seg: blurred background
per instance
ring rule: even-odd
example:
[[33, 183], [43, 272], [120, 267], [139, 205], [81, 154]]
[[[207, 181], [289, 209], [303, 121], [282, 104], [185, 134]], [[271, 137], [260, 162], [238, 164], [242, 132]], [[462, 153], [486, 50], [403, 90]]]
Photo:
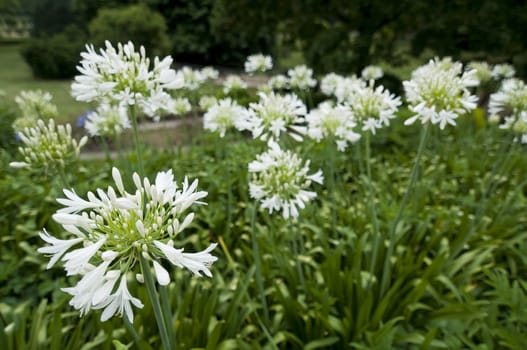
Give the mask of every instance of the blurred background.
[[75, 73], [75, 66], [85, 42], [102, 45], [106, 38], [113, 42], [131, 40], [146, 47], [147, 52], [157, 55], [171, 54], [176, 61], [195, 64], [240, 67], [247, 55], [259, 52], [270, 54], [284, 67], [303, 62], [320, 74], [332, 71], [339, 73], [357, 72], [368, 64], [383, 64], [402, 68], [416, 58], [448, 55], [462, 61], [483, 60], [493, 63], [509, 62], [516, 67], [518, 76], [525, 77], [527, 60], [527, 3], [523, 1], [501, 0], [439, 0], [435, 1], [403, 0], [397, 2], [376, 0], [331, 0], [325, 1], [303, 0], [100, 0], [0, 0], [0, 36], [3, 44], [22, 43], [22, 55], [36, 76], [48, 78], [71, 78]]

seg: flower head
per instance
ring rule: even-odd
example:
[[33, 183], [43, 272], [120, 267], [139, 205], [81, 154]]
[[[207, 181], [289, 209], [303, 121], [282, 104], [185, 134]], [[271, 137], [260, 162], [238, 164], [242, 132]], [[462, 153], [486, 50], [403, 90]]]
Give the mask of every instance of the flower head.
[[251, 74], [256, 73], [262, 73], [272, 69], [273, 65], [271, 56], [260, 54], [256, 54], [254, 55], [248, 56], [244, 65], [245, 71], [246, 72]]
[[201, 96], [198, 104], [201, 109], [206, 111], [207, 110], [217, 103], [218, 101], [215, 96], [204, 95], [206, 96]]
[[42, 120], [37, 121], [36, 126], [25, 128], [18, 134], [24, 146], [18, 148], [23, 158], [23, 162], [13, 162], [9, 165], [13, 167], [30, 168], [34, 170], [55, 170], [59, 168], [64, 169], [66, 165], [78, 159], [81, 147], [88, 141], [86, 135], [78, 142], [72, 138], [72, 129], [70, 124], [62, 125], [56, 125], [53, 119], [50, 119], [47, 124]]
[[491, 94], [489, 104], [489, 114], [492, 116], [496, 116], [504, 121], [499, 127], [503, 129], [510, 129], [517, 134], [522, 135], [521, 140], [522, 142], [527, 139], [527, 85], [521, 80], [514, 78], [504, 80], [498, 92]]
[[235, 75], [228, 75], [223, 83], [223, 89], [224, 93], [228, 94], [236, 91], [243, 90], [247, 88], [247, 83], [244, 82], [239, 76]]
[[101, 104], [95, 111], [90, 111], [87, 115], [84, 126], [90, 136], [113, 136], [121, 134], [124, 130], [124, 129], [131, 128], [130, 120], [129, 120], [126, 107], [118, 105]]
[[208, 79], [213, 80], [218, 79], [219, 75], [219, 71], [214, 68], [215, 67], [208, 66], [203, 68], [202, 69], [200, 73], [203, 78], [203, 79], [207, 80]]
[[248, 113], [246, 109], [240, 106], [234, 101], [228, 98], [219, 101], [208, 109], [203, 118], [204, 125], [204, 129], [209, 130], [214, 132], [217, 131], [220, 133], [220, 137], [224, 137], [227, 130], [234, 127], [239, 127], [239, 121], [244, 119]]
[[315, 86], [316, 86], [317, 82], [313, 77], [313, 70], [304, 65], [300, 65], [290, 69], [289, 69], [287, 73], [289, 77], [289, 83], [290, 87], [302, 90], [306, 90]]
[[462, 72], [462, 63], [454, 62], [448, 58], [440, 60], [436, 58], [432, 60], [427, 64], [420, 67], [412, 73], [412, 79], [403, 83], [410, 110], [416, 114], [405, 121], [406, 126], [420, 119], [423, 124], [430, 122], [433, 124], [438, 124], [442, 130], [447, 124], [456, 125], [455, 121], [459, 116], [472, 110], [476, 107], [477, 97], [471, 94], [468, 88], [478, 85], [475, 70]]
[[267, 94], [261, 92], [259, 95], [260, 99], [258, 103], [251, 103], [249, 112], [244, 120], [240, 120], [239, 127], [242, 129], [250, 130], [255, 138], [266, 140], [270, 138], [279, 138], [282, 133], [287, 133], [297, 141], [302, 141], [302, 135], [306, 133], [306, 129], [303, 125], [305, 121], [304, 115], [306, 114], [307, 110], [303, 102], [295, 94], [280, 95], [273, 92]]
[[382, 69], [378, 66], [370, 65], [364, 68], [361, 73], [362, 78], [367, 81], [373, 80], [377, 80], [383, 77], [384, 73]]
[[[186, 268], [196, 275], [200, 275], [200, 271], [211, 277], [211, 273], [208, 268], [217, 259], [209, 253], [217, 245], [213, 244], [202, 252], [194, 253], [184, 253], [180, 248], [176, 260], [165, 246], [173, 247], [174, 241], [178, 234], [192, 223], [195, 213], [185, 213], [192, 204], [205, 204], [199, 201], [208, 194], [202, 191], [197, 191], [198, 180], [191, 183], [185, 178], [180, 187], [174, 180], [171, 170], [158, 173], [153, 184], [146, 178], [142, 179], [135, 173], [132, 178], [136, 189], [131, 193], [126, 191], [119, 171], [113, 167], [112, 174], [116, 187], [109, 186], [106, 192], [99, 188], [95, 193], [88, 192], [85, 200], [71, 190], [64, 189], [65, 197], [57, 200], [63, 207], [52, 216], [73, 238], [69, 240], [59, 240], [45, 232], [40, 236], [50, 245], [39, 249], [39, 252], [51, 255], [50, 268], [61, 256], [67, 275], [78, 275], [82, 276], [76, 286], [62, 289], [74, 297], [69, 303], [84, 314], [93, 309], [104, 309], [101, 319], [105, 321], [117, 312], [132, 321], [133, 317], [131, 306], [142, 307], [142, 303], [130, 295], [126, 286], [126, 276], [133, 273], [137, 266], [136, 262], [142, 257], [154, 262], [154, 271], [161, 284], [168, 284], [170, 279], [166, 270], [161, 266], [160, 261], [164, 259], [179, 267]], [[121, 275], [121, 282], [114, 292], [115, 284]], [[82, 243], [84, 246], [73, 249], [74, 246]]]
[[321, 104], [315, 109], [310, 112], [306, 117], [308, 124], [308, 135], [319, 143], [324, 138], [330, 137], [334, 139], [340, 151], [344, 151], [349, 143], [354, 143], [360, 139], [360, 135], [353, 130], [357, 125], [354, 115], [348, 107], [341, 105], [334, 106], [330, 103], [326, 102]]
[[346, 102], [353, 114], [356, 120], [362, 127], [362, 131], [369, 131], [375, 134], [376, 130], [384, 126], [389, 126], [391, 119], [395, 118], [395, 114], [401, 104], [400, 98], [392, 94], [381, 85], [377, 87], [373, 87], [373, 80], [368, 85], [364, 84], [358, 85], [350, 93]]
[[267, 84], [271, 89], [278, 90], [287, 89], [288, 87], [289, 81], [288, 79], [285, 75], [279, 74], [270, 78]]
[[320, 89], [323, 94], [327, 96], [331, 96], [336, 94], [337, 88], [341, 82], [344, 78], [341, 76], [337, 74], [333, 73], [329, 73], [322, 78], [320, 84]]
[[[195, 90], [199, 88], [205, 81], [210, 76], [203, 74], [203, 71], [195, 70], [189, 67], [185, 66], [178, 72], [183, 78], [184, 84], [184, 88], [191, 90]], [[209, 71], [210, 70], [205, 70], [205, 73], [210, 74], [215, 74]]]
[[183, 77], [170, 68], [172, 59], [169, 55], [162, 60], [155, 57], [153, 67], [150, 69], [150, 61], [146, 56], [145, 49], [141, 46], [138, 52], [131, 41], [125, 44], [119, 43], [116, 50], [110, 42], [106, 41], [106, 49], [101, 49], [99, 55], [91, 44], [86, 46], [87, 51], [81, 53], [82, 60], [77, 68], [81, 74], [75, 77], [72, 87], [72, 95], [76, 100], [89, 102], [94, 101], [107, 101], [124, 105], [138, 105], [147, 115], [156, 116], [159, 111], [165, 110], [165, 106], [170, 97], [165, 90], [182, 88], [184, 84]]
[[176, 115], [184, 115], [190, 112], [192, 108], [191, 104], [188, 98], [182, 97], [178, 97], [180, 98], [175, 98], [172, 102], [171, 106], [169, 107], [171, 112]]
[[312, 174], [308, 174], [310, 161], [304, 162], [299, 156], [289, 151], [282, 150], [279, 145], [271, 140], [267, 151], [257, 156], [256, 160], [252, 161], [248, 166], [249, 173], [253, 173], [250, 185], [250, 196], [260, 201], [262, 208], [268, 209], [270, 213], [281, 210], [284, 218], [298, 217], [299, 213], [298, 208], [303, 209], [306, 203], [316, 197], [316, 192], [307, 190], [314, 181], [319, 184], [323, 184], [323, 177], [321, 169]]
[[14, 131], [20, 131], [26, 127], [34, 126], [34, 125], [38, 119], [48, 120], [58, 117], [58, 111], [56, 105], [51, 102], [52, 96], [49, 92], [45, 92], [41, 90], [30, 90], [26, 91], [22, 91], [14, 98], [22, 114], [14, 121], [13, 125]]
[[488, 82], [493, 78], [492, 73], [492, 67], [486, 62], [471, 62], [466, 66], [470, 70], [475, 70], [476, 72], [476, 77], [479, 81], [481, 85], [482, 84]]
[[514, 77], [515, 73], [516, 73], [514, 68], [512, 65], [508, 64], [498, 64], [493, 67], [491, 74], [493, 78], [497, 80], [507, 79], [510, 78]]

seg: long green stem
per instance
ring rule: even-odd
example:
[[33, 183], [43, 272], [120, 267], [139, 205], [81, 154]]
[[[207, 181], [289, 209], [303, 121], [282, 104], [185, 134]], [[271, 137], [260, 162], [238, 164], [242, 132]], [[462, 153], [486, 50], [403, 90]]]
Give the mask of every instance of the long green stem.
[[58, 169], [59, 175], [64, 186], [69, 189], [71, 187], [67, 178], [67, 176], [65, 172], [63, 167], [59, 166]]
[[157, 325], [159, 330], [162, 343], [165, 350], [171, 350], [171, 343], [168, 334], [164, 316], [160, 304], [159, 299], [152, 274], [147, 260], [140, 254], [140, 261], [141, 269], [143, 273], [144, 281], [152, 306]]
[[175, 349], [177, 344], [176, 340], [175, 331], [173, 325], [173, 316], [171, 307], [168, 295], [168, 291], [169, 285], [165, 286], [159, 286], [159, 291], [161, 299], [161, 303], [164, 317], [165, 317], [165, 322], [168, 332], [171, 349]]
[[107, 142], [105, 137], [104, 136], [100, 136], [100, 138], [99, 138], [103, 147], [103, 148], [105, 155], [105, 159], [109, 165], [110, 163], [111, 165], [111, 159], [108, 142]]
[[[371, 170], [371, 166], [370, 135], [369, 131], [366, 131], [365, 143], [366, 155], [366, 164], [369, 199], [370, 208], [372, 217], [374, 238], [374, 243], [372, 247], [372, 256], [370, 264], [370, 275], [373, 276], [375, 272], [377, 258], [380, 248], [381, 236], [380, 232], [376, 207], [374, 199], [374, 190], [372, 181]], [[369, 279], [370, 286], [373, 279]]]
[[304, 275], [302, 266], [299, 259], [300, 255], [300, 252], [298, 247], [297, 238], [300, 240], [301, 233], [299, 229], [298, 232], [295, 232], [293, 225], [292, 219], [289, 219], [289, 228], [291, 241], [292, 243], [293, 253], [295, 257], [297, 270], [304, 293], [308, 293], [306, 288]]
[[422, 129], [417, 154], [408, 185], [404, 196], [399, 208], [397, 215], [392, 224], [389, 234], [389, 243], [386, 256], [385, 255], [382, 277], [380, 292], [380, 296], [384, 295], [391, 279], [391, 260], [395, 244], [395, 232], [410, 197], [410, 194], [417, 178], [418, 170], [420, 165], [420, 161], [426, 141], [428, 133], [429, 124], [425, 124]]
[[[328, 166], [328, 170], [327, 179], [329, 195], [333, 198], [336, 194], [335, 173], [335, 150], [333, 146], [333, 141], [331, 138], [326, 144], [326, 159]], [[335, 201], [330, 201], [331, 215], [331, 232], [336, 232], [337, 220], [336, 205]]]
[[139, 133], [138, 135], [137, 117], [135, 112], [135, 108], [134, 106], [130, 106], [130, 113], [132, 122], [132, 126], [134, 138], [135, 150], [136, 153], [139, 170], [139, 174], [141, 178], [145, 176], [144, 169], [142, 160], [142, 156], [140, 146]]
[[256, 218], [257, 202], [255, 201], [252, 209], [251, 218], [251, 227], [252, 241], [253, 255], [256, 271], [256, 280], [264, 313], [266, 324], [269, 324], [270, 319], [269, 316], [268, 308], [264, 289], [263, 280], [260, 263], [260, 256], [258, 240], [257, 241], [255, 222]]

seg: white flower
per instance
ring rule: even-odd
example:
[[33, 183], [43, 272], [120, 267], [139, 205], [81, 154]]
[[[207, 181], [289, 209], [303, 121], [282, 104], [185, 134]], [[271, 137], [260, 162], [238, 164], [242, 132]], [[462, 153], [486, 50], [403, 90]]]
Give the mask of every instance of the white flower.
[[65, 263], [64, 266], [68, 276], [71, 275], [82, 274], [84, 271], [90, 260], [99, 250], [106, 241], [106, 237], [103, 237], [96, 242], [87, 246], [83, 248], [76, 249], [66, 254], [62, 259]]
[[327, 96], [331, 96], [336, 94], [337, 88], [344, 78], [344, 77], [334, 73], [329, 73], [322, 78], [320, 85], [320, 89], [323, 94]]
[[90, 136], [113, 136], [121, 134], [126, 129], [131, 128], [130, 120], [129, 120], [126, 107], [119, 105], [112, 106], [108, 104], [101, 104], [95, 111], [91, 111], [87, 116], [85, 127]]
[[382, 69], [378, 66], [373, 65], [369, 65], [364, 68], [361, 73], [362, 78], [367, 81], [373, 80], [377, 80], [383, 77], [384, 73]]
[[[184, 83], [184, 87], [189, 90], [196, 90], [210, 77], [205, 75], [202, 71], [195, 70], [189, 67], [185, 66], [178, 72], [183, 78]], [[211, 72], [206, 71], [204, 72], [210, 74]]]
[[192, 107], [188, 98], [182, 97], [173, 100], [172, 105], [169, 107], [171, 112], [176, 115], [184, 115], [190, 112], [192, 108]]
[[287, 73], [289, 77], [289, 83], [290, 87], [302, 90], [306, 90], [315, 86], [316, 86], [317, 82], [313, 77], [313, 70], [304, 65], [300, 65], [290, 69], [289, 69]]
[[341, 103], [351, 104], [352, 98], [358, 91], [367, 87], [367, 85], [365, 81], [354, 76], [350, 77], [340, 78], [335, 79], [337, 84], [335, 89], [333, 93], [337, 99], [338, 102]]
[[476, 71], [474, 70], [463, 72], [461, 63], [455, 62], [448, 58], [442, 60], [436, 59], [432, 60], [427, 64], [419, 68], [412, 73], [412, 79], [403, 83], [410, 110], [416, 114], [405, 121], [405, 125], [409, 125], [420, 119], [423, 124], [430, 122], [433, 124], [439, 124], [442, 130], [446, 124], [455, 125], [455, 120], [458, 116], [469, 112], [476, 107], [477, 97], [471, 94], [468, 88], [478, 85], [479, 82], [476, 77]]
[[357, 142], [360, 138], [360, 134], [356, 133], [354, 129], [357, 125], [352, 112], [348, 107], [341, 105], [333, 106], [329, 103], [325, 102], [320, 104], [317, 108], [311, 111], [306, 117], [308, 124], [308, 135], [319, 143], [324, 138], [333, 137], [340, 151], [344, 151], [349, 143]]
[[492, 70], [492, 76], [495, 80], [499, 80], [506, 79], [514, 77], [515, 73], [516, 73], [514, 68], [512, 65], [508, 64], [496, 64]]
[[486, 62], [470, 62], [467, 66], [468, 70], [475, 70], [476, 72], [476, 76], [480, 83], [484, 83], [489, 81], [493, 78], [492, 75], [492, 67]]
[[211, 255], [210, 253], [217, 245], [216, 243], [212, 244], [206, 249], [200, 252], [194, 253], [183, 253], [183, 249], [177, 249], [173, 248], [173, 241], [169, 241], [167, 245], [159, 241], [154, 241], [154, 245], [159, 249], [170, 262], [176, 266], [189, 269], [193, 273], [198, 276], [201, 276], [202, 271], [207, 277], [213, 277], [208, 267], [217, 260], [217, 257]]
[[389, 126], [391, 119], [395, 118], [395, 114], [401, 104], [400, 98], [392, 94], [381, 85], [375, 88], [371, 80], [369, 85], [356, 85], [347, 97], [346, 102], [358, 123], [362, 124], [362, 131], [370, 131], [375, 135], [375, 131], [383, 126]]
[[52, 267], [64, 253], [68, 250], [73, 246], [83, 241], [83, 238], [77, 238], [66, 240], [61, 240], [51, 236], [44, 228], [44, 232], [39, 233], [39, 236], [45, 241], [52, 245], [48, 246], [42, 247], [37, 250], [39, 253], [48, 254], [52, 257], [46, 267], [47, 270]]
[[206, 79], [214, 80], [218, 79], [219, 75], [219, 71], [214, 68], [215, 67], [207, 66], [202, 69], [200, 73], [203, 78]]
[[254, 55], [248, 56], [244, 65], [245, 71], [250, 74], [259, 72], [262, 73], [266, 71], [271, 70], [273, 66], [271, 56], [260, 54], [256, 54]]
[[244, 82], [239, 76], [235, 75], [229, 75], [227, 77], [223, 83], [223, 89], [224, 93], [228, 94], [229, 93], [240, 90], [243, 90], [247, 88], [247, 83]]
[[220, 133], [220, 137], [224, 137], [227, 130], [234, 127], [238, 127], [240, 119], [245, 119], [248, 112], [246, 109], [240, 106], [235, 102], [229, 98], [227, 98], [219, 101], [208, 109], [203, 118], [204, 125], [204, 129], [209, 130], [214, 132], [217, 131]]
[[138, 299], [132, 296], [128, 290], [126, 280], [126, 276], [122, 276], [120, 284], [116, 292], [109, 297], [106, 303], [101, 303], [106, 306], [101, 316], [101, 321], [105, 321], [112, 317], [116, 312], [120, 316], [126, 316], [129, 322], [133, 324], [133, 312], [131, 304], [138, 308], [143, 308], [143, 303]]
[[527, 85], [522, 81], [515, 78], [504, 80], [498, 92], [491, 94], [489, 104], [489, 115], [495, 115], [498, 120], [501, 115], [505, 122], [499, 126], [504, 129], [510, 129], [516, 133], [522, 135], [522, 141], [527, 133]]
[[282, 133], [287, 133], [294, 139], [298, 141], [302, 141], [302, 136], [307, 131], [304, 125], [305, 120], [304, 116], [307, 111], [306, 107], [302, 101], [294, 94], [281, 95], [272, 93], [259, 93], [260, 101], [257, 103], [251, 103], [249, 113], [247, 113], [246, 118], [239, 121], [238, 125], [240, 129], [250, 130], [254, 138], [258, 138], [265, 140], [272, 138], [279, 138]]
[[[110, 265], [111, 261], [105, 261], [95, 268], [86, 272], [82, 278], [75, 287], [66, 288], [62, 288], [63, 291], [73, 296], [69, 303], [72, 306], [76, 309], [80, 310], [80, 314], [81, 316], [88, 313], [91, 309], [96, 307], [94, 301], [94, 297], [97, 295], [96, 301], [105, 302], [109, 295], [101, 295], [100, 291], [106, 282], [104, 276], [109, 265]], [[106, 288], [102, 290], [108, 290]]]
[[83, 137], [79, 142], [72, 138], [72, 129], [70, 124], [62, 125], [56, 125], [52, 118], [46, 123], [42, 120], [38, 120], [35, 127], [26, 128], [18, 134], [23, 145], [19, 147], [19, 151], [23, 158], [23, 162], [16, 162], [9, 164], [14, 167], [27, 167], [36, 170], [50, 170], [54, 171], [58, 168], [64, 169], [67, 165], [78, 159], [81, 147], [85, 145], [87, 141], [87, 136]]
[[322, 171], [320, 170], [313, 174], [308, 174], [310, 161], [304, 162], [295, 154], [289, 151], [283, 151], [276, 142], [269, 141], [269, 150], [257, 156], [256, 160], [252, 161], [248, 166], [249, 173], [253, 173], [252, 180], [249, 186], [250, 190], [250, 197], [260, 201], [262, 208], [268, 209], [270, 213], [281, 210], [284, 218], [298, 217], [299, 213], [298, 209], [303, 209], [308, 201], [316, 197], [316, 193], [306, 189], [314, 182], [322, 184], [323, 180]]
[[[119, 288], [112, 294], [115, 282], [121, 274], [124, 278], [129, 272], [136, 274], [137, 262], [142, 257], [154, 261], [154, 268], [158, 282], [163, 285], [169, 283], [168, 272], [159, 264], [159, 260], [167, 256], [157, 248], [156, 242], [170, 241], [173, 247], [173, 239], [194, 221], [194, 213], [186, 213], [187, 209], [194, 204], [206, 204], [199, 201], [206, 196], [207, 192], [197, 190], [198, 180], [190, 182], [186, 177], [180, 187], [175, 181], [171, 170], [158, 173], [152, 183], [148, 178], [141, 179], [136, 172], [132, 177], [135, 188], [131, 193], [126, 191], [119, 171], [113, 167], [112, 174], [117, 190], [110, 186], [106, 191], [99, 189], [86, 195], [86, 199], [82, 198], [72, 190], [64, 190], [65, 198], [59, 198], [58, 202], [64, 206], [51, 217], [76, 238], [68, 240], [59, 240], [45, 233], [40, 236], [50, 245], [39, 249], [40, 253], [48, 254], [51, 258], [48, 268], [52, 266], [61, 256], [67, 275], [79, 275], [83, 276], [77, 286], [63, 289], [74, 297], [69, 304], [82, 311], [81, 315], [91, 310], [104, 308], [102, 320], [106, 320], [117, 312], [121, 315], [125, 314], [131, 321], [132, 317], [130, 302], [140, 308], [141, 302], [130, 296], [123, 279]], [[211, 271], [207, 268], [217, 259], [208, 253], [215, 245], [201, 253], [182, 253], [182, 248], [176, 265], [187, 267], [197, 275], [201, 271], [211, 277]], [[84, 247], [71, 250], [72, 246], [82, 242]]]
[[27, 91], [22, 91], [14, 98], [21, 112], [21, 115], [17, 117], [13, 123], [13, 129], [18, 132], [22, 131], [25, 127], [31, 127], [35, 125], [38, 119], [46, 120], [58, 117], [58, 111], [56, 106], [51, 102], [52, 96], [49, 92], [45, 92], [41, 90], [31, 90]]
[[269, 79], [268, 83], [267, 83], [270, 88], [276, 90], [287, 89], [289, 81], [287, 77], [281, 74], [273, 76]]
[[86, 52], [81, 53], [82, 60], [77, 68], [81, 74], [75, 77], [72, 87], [72, 95], [76, 100], [88, 102], [96, 101], [100, 102], [104, 101], [124, 105], [137, 105], [147, 114], [151, 116], [157, 116], [160, 111], [165, 110], [165, 104], [169, 97], [165, 90], [182, 88], [184, 84], [183, 76], [170, 68], [173, 59], [169, 56], [160, 61], [156, 56], [151, 70], [150, 61], [146, 56], [145, 49], [141, 46], [139, 52], [136, 52], [133, 43], [129, 42], [125, 44], [118, 43], [117, 50], [112, 46], [110, 42], [106, 41], [106, 49], [101, 49], [99, 55], [91, 44], [86, 46]]

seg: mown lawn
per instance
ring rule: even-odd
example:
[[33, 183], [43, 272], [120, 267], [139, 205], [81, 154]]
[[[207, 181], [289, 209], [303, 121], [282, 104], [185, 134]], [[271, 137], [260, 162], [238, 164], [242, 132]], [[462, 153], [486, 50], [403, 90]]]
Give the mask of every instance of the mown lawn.
[[68, 80], [46, 80], [34, 78], [29, 67], [25, 62], [20, 53], [20, 45], [14, 44], [10, 45], [0, 45], [0, 91], [4, 92], [7, 99], [12, 100], [23, 90], [31, 90], [40, 89], [50, 92], [53, 96], [53, 102], [58, 106], [60, 114], [59, 121], [65, 122], [74, 120], [87, 109], [87, 104], [75, 101], [70, 95], [70, 86], [71, 82]]

